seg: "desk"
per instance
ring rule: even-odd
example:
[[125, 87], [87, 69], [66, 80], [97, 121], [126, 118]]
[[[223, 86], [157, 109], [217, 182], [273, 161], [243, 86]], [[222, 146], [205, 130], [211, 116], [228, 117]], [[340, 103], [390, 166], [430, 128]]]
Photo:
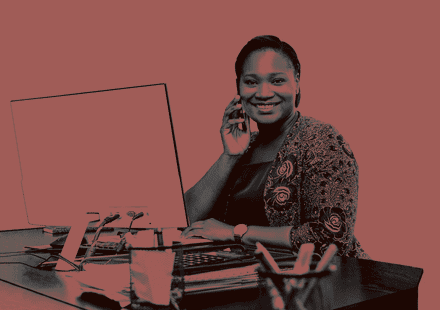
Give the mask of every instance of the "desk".
[[[339, 270], [330, 276], [334, 292], [334, 309], [390, 309], [417, 309], [418, 293], [418, 287], [423, 271], [419, 268], [359, 259], [337, 257], [336, 264]], [[89, 303], [80, 297], [82, 292], [76, 282], [69, 278], [59, 276], [55, 271], [36, 270], [22, 265], [0, 265], [0, 295], [3, 309], [110, 309]], [[254, 309], [261, 307], [262, 300], [257, 289], [247, 289], [238, 291], [212, 294], [186, 296], [182, 305], [186, 309]], [[48, 244], [57, 238], [49, 234], [43, 233], [41, 229], [0, 232], [0, 253], [20, 251], [26, 245], [41, 245]], [[0, 261], [12, 261], [12, 259], [3, 257]], [[34, 258], [27, 258], [30, 265]]]

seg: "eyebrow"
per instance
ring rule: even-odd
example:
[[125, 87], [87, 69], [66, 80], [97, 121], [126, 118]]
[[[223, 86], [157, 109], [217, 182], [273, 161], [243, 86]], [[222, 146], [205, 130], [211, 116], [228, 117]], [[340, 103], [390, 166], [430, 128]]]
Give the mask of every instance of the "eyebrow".
[[[245, 74], [244, 77], [252, 77], [256, 78], [260, 77], [258, 75], [254, 73], [249, 73], [251, 74]], [[271, 73], [270, 72], [269, 77], [271, 77], [281, 74], [287, 74], [284, 72], [273, 72], [275, 73]]]

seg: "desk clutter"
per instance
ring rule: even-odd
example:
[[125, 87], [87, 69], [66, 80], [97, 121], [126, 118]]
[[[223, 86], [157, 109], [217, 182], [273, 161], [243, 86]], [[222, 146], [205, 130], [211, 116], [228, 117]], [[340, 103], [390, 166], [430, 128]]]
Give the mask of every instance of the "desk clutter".
[[[172, 294], [176, 301], [180, 297], [172, 291], [183, 284], [183, 297], [178, 305], [182, 309], [278, 309], [272, 304], [279, 306], [286, 296], [291, 296], [282, 284], [286, 279], [295, 280], [302, 289], [311, 288], [304, 305], [307, 310], [316, 309], [321, 304], [325, 307], [327, 299], [333, 299], [333, 309], [388, 309], [391, 303], [395, 309], [417, 309], [419, 285], [423, 274], [423, 269], [389, 263], [338, 256], [333, 258], [327, 269], [327, 274], [315, 272], [322, 257], [314, 255], [310, 264], [310, 271], [300, 276], [292, 277], [289, 273], [302, 258], [284, 259], [277, 258], [277, 249], [267, 248], [283, 274], [259, 271], [260, 262], [258, 260], [248, 265], [196, 273], [186, 271], [182, 282], [179, 269], [174, 271], [171, 286]], [[55, 309], [69, 305], [74, 308], [91, 309], [119, 309], [123, 307], [131, 310], [129, 252], [119, 255], [105, 255], [98, 252], [84, 267], [85, 271], [59, 271], [34, 268], [51, 255], [61, 252], [48, 244], [57, 239], [39, 229], [14, 231], [14, 233], [2, 232], [0, 240], [7, 240], [9, 246], [3, 247], [0, 257], [0, 280], [3, 284], [4, 296], [13, 296], [17, 290], [32, 292], [34, 299], [17, 299], [18, 308], [29, 309], [34, 307], [34, 302], [46, 300]], [[182, 247], [189, 254], [189, 247], [202, 248], [207, 253], [213, 252], [207, 247], [219, 245], [216, 243], [209, 244], [189, 244]], [[151, 309], [171, 309], [171, 306], [152, 306]], [[249, 285], [250, 289], [227, 290], [234, 285], [242, 289]], [[173, 244], [176, 261], [181, 257]], [[312, 277], [317, 278], [315, 286], [309, 286]], [[293, 303], [285, 302], [284, 307], [288, 309]], [[329, 271], [332, 265], [338, 266], [336, 271]], [[249, 247], [250, 251], [256, 252], [256, 247]], [[303, 278], [307, 281], [301, 284]], [[15, 247], [11, 247], [12, 241]]]
[[[100, 236], [98, 240], [93, 239], [95, 249], [92, 256], [86, 258], [83, 252], [90, 251], [90, 237], [83, 240], [77, 259], [71, 262], [72, 272], [57, 272], [58, 275], [75, 281], [83, 292], [86, 299], [94, 294], [98, 294], [118, 303], [122, 307], [131, 307], [128, 309], [149, 309], [150, 305], [169, 306], [177, 309], [185, 296], [255, 288], [270, 299], [265, 303], [275, 310], [287, 309], [292, 310], [314, 309], [317, 302], [320, 309], [330, 309], [331, 294], [315, 290], [320, 289], [319, 282], [330, 273], [331, 260], [337, 250], [332, 244], [322, 258], [313, 254], [314, 244], [304, 244], [297, 255], [286, 249], [266, 248], [258, 243], [254, 246], [232, 243], [186, 243], [165, 241], [166, 245], [159, 246], [154, 240], [154, 231], [150, 230], [133, 234], [125, 232], [117, 234]], [[61, 258], [57, 253], [62, 249], [62, 237], [52, 242], [51, 249], [46, 249], [53, 258]], [[45, 270], [50, 270], [54, 263], [47, 261], [38, 264]], [[124, 247], [121, 251], [120, 243], [125, 239]]]
[[[130, 263], [116, 264], [86, 264], [84, 272], [65, 273], [65, 277], [76, 279], [84, 292], [96, 293], [104, 295], [112, 300], [119, 302], [122, 307], [126, 307], [131, 303], [131, 309], [147, 309], [152, 304], [165, 306], [171, 304], [175, 309], [179, 308], [179, 300], [186, 295], [212, 293], [243, 289], [258, 288], [271, 298], [272, 309], [286, 309], [293, 310], [316, 309], [310, 307], [310, 301], [306, 301], [308, 296], [313, 296], [313, 303], [319, 302], [321, 309], [328, 309], [330, 296], [326, 295], [326, 307], [324, 307], [322, 292], [311, 294], [306, 290], [313, 291], [319, 279], [329, 274], [329, 263], [335, 252], [334, 248], [327, 253], [320, 262], [312, 261], [310, 251], [294, 261], [282, 260], [278, 263], [264, 247], [259, 244], [255, 252], [259, 262], [247, 265], [197, 273], [192, 272], [181, 277], [182, 263], [186, 260], [192, 260], [193, 253], [183, 253], [179, 263], [179, 250], [168, 249], [163, 251], [152, 250], [147, 248], [135, 248], [130, 251]], [[208, 252], [204, 255], [211, 255], [216, 252]], [[297, 299], [292, 294], [303, 297]], [[257, 253], [264, 253], [261, 257]]]

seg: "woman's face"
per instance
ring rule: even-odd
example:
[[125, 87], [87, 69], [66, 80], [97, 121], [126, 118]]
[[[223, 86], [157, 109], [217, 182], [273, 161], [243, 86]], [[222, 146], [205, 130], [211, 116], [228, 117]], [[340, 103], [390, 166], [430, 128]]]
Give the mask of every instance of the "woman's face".
[[239, 93], [244, 110], [255, 122], [262, 124], [271, 124], [286, 120], [293, 116], [294, 112], [294, 101], [299, 88], [298, 81], [295, 77], [294, 69], [289, 59], [285, 56], [271, 49], [266, 50], [252, 52], [247, 58], [244, 64], [242, 73], [239, 84]]

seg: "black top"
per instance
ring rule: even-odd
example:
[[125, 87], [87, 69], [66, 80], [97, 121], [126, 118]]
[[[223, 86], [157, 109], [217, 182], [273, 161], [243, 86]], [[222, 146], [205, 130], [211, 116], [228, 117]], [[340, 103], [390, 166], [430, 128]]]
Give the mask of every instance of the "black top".
[[235, 184], [231, 187], [225, 204], [226, 208], [224, 222], [230, 225], [234, 225], [243, 224], [259, 226], [269, 226], [269, 223], [265, 213], [263, 196], [265, 183], [269, 172], [273, 162], [266, 162], [251, 164], [240, 165], [235, 172], [234, 170], [233, 176], [236, 180]]

